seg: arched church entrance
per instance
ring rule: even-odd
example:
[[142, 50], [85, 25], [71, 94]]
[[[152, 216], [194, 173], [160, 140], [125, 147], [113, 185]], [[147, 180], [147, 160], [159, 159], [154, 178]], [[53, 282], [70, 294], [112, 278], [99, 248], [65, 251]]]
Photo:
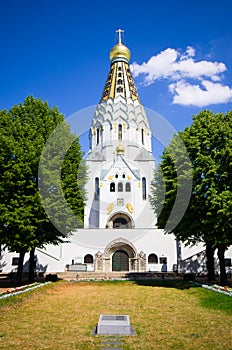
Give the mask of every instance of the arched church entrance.
[[115, 229], [129, 229], [133, 228], [133, 222], [132, 218], [128, 217], [130, 216], [124, 213], [116, 213], [108, 220], [108, 224], [110, 221], [112, 227]]
[[[95, 258], [99, 260], [99, 266], [101, 265], [102, 267], [101, 269], [106, 272], [117, 271], [143, 271], [143, 263], [144, 259], [140, 257], [141, 253], [138, 254], [135, 246], [129, 241], [124, 238], [120, 237], [109, 243], [102, 254]], [[99, 267], [98, 269], [96, 270], [100, 271]]]
[[123, 250], [116, 250], [113, 255], [112, 258], [112, 271], [129, 271], [129, 256], [127, 252]]

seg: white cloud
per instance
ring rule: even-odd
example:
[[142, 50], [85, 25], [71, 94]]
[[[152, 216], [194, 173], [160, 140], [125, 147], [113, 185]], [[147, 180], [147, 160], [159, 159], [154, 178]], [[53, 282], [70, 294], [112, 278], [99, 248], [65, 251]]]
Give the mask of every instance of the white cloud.
[[[173, 67], [177, 73], [177, 75], [181, 78], [195, 78], [199, 79], [203, 77], [208, 77], [215, 80], [219, 80], [220, 79], [219, 74], [225, 71], [226, 69], [225, 65], [223, 63], [204, 61], [195, 62], [192, 58], [188, 58], [190, 59], [185, 59], [173, 64]], [[175, 78], [175, 77], [174, 73], [172, 77], [170, 78]]]
[[169, 89], [173, 95], [173, 104], [187, 105], [185, 106], [191, 105], [200, 107], [204, 107], [213, 104], [226, 103], [232, 100], [232, 89], [219, 83], [215, 83], [207, 80], [202, 81], [200, 85], [193, 85], [183, 80], [176, 82], [169, 85]]
[[[173, 95], [173, 103], [184, 105], [206, 106], [211, 104], [228, 102], [232, 100], [232, 89], [228, 86], [223, 86], [220, 82], [222, 79], [222, 73], [227, 70], [226, 65], [222, 62], [214, 62], [207, 60], [195, 61], [195, 49], [189, 45], [183, 54], [174, 49], [169, 48], [152, 57], [146, 62], [145, 62], [140, 65], [135, 62], [131, 64], [130, 68], [135, 78], [142, 74], [144, 84], [149, 85], [159, 79], [167, 79], [172, 82], [169, 86], [169, 90]], [[196, 80], [200, 84], [192, 83], [191, 81], [192, 79]]]
[[132, 74], [136, 77], [141, 74], [145, 74], [145, 83], [149, 85], [149, 84], [153, 83], [156, 79], [169, 77], [171, 72], [172, 72], [173, 68], [172, 68], [177, 59], [178, 53], [176, 50], [168, 48], [157, 55], [150, 58], [147, 63], [144, 62], [141, 66], [136, 63], [131, 64], [130, 69], [131, 67]]
[[193, 47], [189, 46], [188, 45], [185, 53], [186, 54], [181, 55], [180, 60], [182, 60], [190, 57], [194, 57], [195, 55], [195, 49]]

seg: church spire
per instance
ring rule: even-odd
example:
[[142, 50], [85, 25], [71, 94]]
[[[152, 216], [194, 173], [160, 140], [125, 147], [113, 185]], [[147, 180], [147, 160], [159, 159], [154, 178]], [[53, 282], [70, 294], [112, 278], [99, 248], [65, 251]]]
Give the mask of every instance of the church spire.
[[129, 65], [130, 55], [130, 51], [122, 42], [122, 34], [125, 30], [119, 29], [115, 32], [118, 34], [118, 42], [110, 51], [110, 59], [111, 65], [110, 69], [100, 102], [105, 101], [109, 99], [114, 99], [119, 96], [121, 96], [127, 100], [131, 99], [132, 101], [139, 100], [138, 94], [130, 70]]

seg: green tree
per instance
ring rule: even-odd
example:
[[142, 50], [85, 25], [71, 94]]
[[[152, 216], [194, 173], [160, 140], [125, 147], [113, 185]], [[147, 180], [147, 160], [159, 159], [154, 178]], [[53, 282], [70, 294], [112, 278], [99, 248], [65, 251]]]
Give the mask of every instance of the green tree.
[[[232, 112], [215, 114], [209, 111], [203, 111], [194, 116], [192, 125], [174, 137], [170, 145], [165, 148], [159, 168], [156, 174], [152, 189], [151, 203], [157, 214], [159, 214], [158, 221], [158, 227], [165, 228], [167, 232], [170, 232], [168, 224], [169, 218], [176, 200], [176, 196], [178, 188], [178, 178], [182, 175], [184, 179], [188, 180], [189, 176], [188, 172], [181, 172], [180, 168], [185, 160], [181, 154], [179, 145], [177, 140], [182, 140], [186, 147], [192, 167], [193, 175], [193, 182], [191, 198], [187, 209], [182, 219], [171, 229], [178, 239], [189, 244], [194, 244], [198, 242], [205, 242], [206, 248], [208, 275], [209, 279], [214, 279], [214, 251], [218, 248], [218, 255], [220, 266], [220, 274], [221, 284], [226, 284], [226, 277], [224, 261], [224, 255], [225, 251], [232, 243], [232, 220], [231, 216], [232, 208], [232, 118]], [[174, 159], [179, 159], [179, 163], [175, 163]]]
[[[60, 138], [57, 142], [55, 151], [50, 153], [50, 158], [55, 170], [61, 165], [56, 159], [60, 160], [59, 154], [63, 144], [70, 144], [63, 156], [64, 170], [61, 182], [62, 192], [73, 211], [79, 223], [83, 221], [83, 210], [85, 198], [83, 194], [83, 187], [86, 177], [85, 166], [82, 165], [83, 182], [77, 183], [77, 169], [82, 159], [82, 154], [78, 139], [70, 133], [70, 126], [64, 121], [64, 117], [56, 107], [50, 108], [47, 103], [29, 96], [22, 104], [14, 106], [9, 112], [1, 111], [2, 117], [0, 123], [1, 159], [0, 184], [1, 200], [0, 234], [0, 244], [7, 246], [9, 250], [18, 252], [20, 256], [18, 270], [18, 282], [21, 282], [24, 256], [26, 252], [31, 251], [31, 272], [34, 261], [33, 251], [37, 247], [41, 247], [48, 243], [57, 244], [67, 237], [70, 232], [70, 228], [74, 229], [76, 226], [64, 223], [65, 229], [60, 230], [52, 223], [44, 209], [44, 205], [39, 187], [39, 166], [46, 143], [57, 128], [61, 128]], [[64, 209], [57, 200], [53, 207], [54, 213], [58, 213]], [[75, 195], [79, 198], [78, 209]], [[62, 163], [59, 171], [61, 175]], [[65, 172], [66, 167], [70, 173]], [[45, 169], [47, 164], [42, 164]], [[73, 194], [70, 189], [74, 190]]]

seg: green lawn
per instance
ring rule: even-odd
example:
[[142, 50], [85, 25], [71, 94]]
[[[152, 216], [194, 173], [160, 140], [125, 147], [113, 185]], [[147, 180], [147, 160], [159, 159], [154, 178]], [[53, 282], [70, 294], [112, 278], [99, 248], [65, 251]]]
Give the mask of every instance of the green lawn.
[[102, 349], [103, 337], [91, 336], [91, 331], [98, 321], [100, 314], [128, 314], [138, 336], [123, 337], [123, 349], [141, 349], [145, 350], [158, 349], [166, 350], [171, 349], [198, 349], [221, 349], [232, 350], [232, 297], [227, 296], [203, 289], [182, 281], [156, 281], [152, 283], [138, 283], [130, 281], [122, 282], [64, 282], [60, 281], [30, 292], [0, 302], [1, 319], [0, 324], [0, 349], [14, 350], [29, 349], [50, 349], [54, 350], [67, 349]]

